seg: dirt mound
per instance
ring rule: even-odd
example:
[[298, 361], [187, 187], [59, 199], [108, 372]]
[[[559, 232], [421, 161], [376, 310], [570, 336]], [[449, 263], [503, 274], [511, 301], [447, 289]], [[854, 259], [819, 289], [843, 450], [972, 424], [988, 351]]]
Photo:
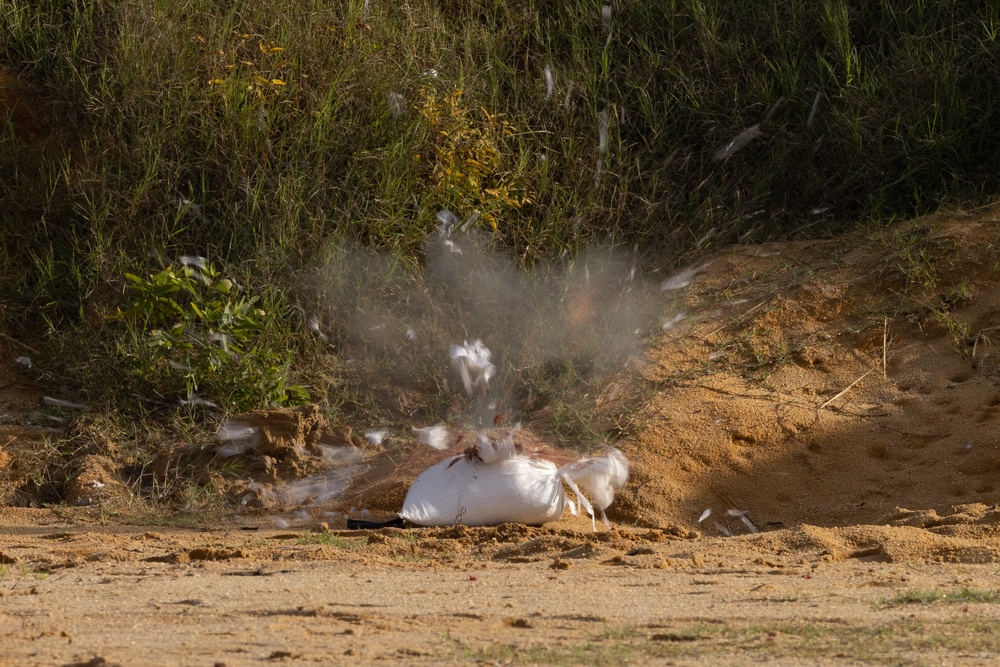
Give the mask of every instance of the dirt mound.
[[[994, 214], [974, 216], [933, 216], [876, 234], [825, 241], [732, 248], [712, 258], [689, 287], [678, 310], [692, 314], [648, 350], [645, 379], [657, 389], [646, 407], [634, 416], [635, 438], [620, 445], [633, 462], [633, 479], [612, 510], [620, 521], [652, 525], [695, 522], [707, 508], [715, 512], [700, 525], [711, 534], [747, 533], [748, 526], [725, 515], [728, 509], [746, 510], [754, 526], [763, 530], [807, 524], [827, 527], [885, 523], [903, 507], [950, 515], [957, 524], [965, 520], [951, 505], [990, 507], [999, 503], [1000, 443], [995, 431], [1000, 412], [995, 331], [1000, 330], [1000, 277], [997, 267], [1000, 232]], [[933, 555], [939, 548], [898, 540], [883, 548], [891, 559], [907, 548]], [[992, 546], [985, 555], [960, 554], [959, 559], [992, 557]], [[856, 547], [838, 546], [833, 551], [848, 552]]]

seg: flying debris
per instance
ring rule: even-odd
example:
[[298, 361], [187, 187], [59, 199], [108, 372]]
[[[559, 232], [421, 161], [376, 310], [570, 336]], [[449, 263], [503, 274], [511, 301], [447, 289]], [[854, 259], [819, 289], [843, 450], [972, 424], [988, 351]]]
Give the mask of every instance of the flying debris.
[[601, 13], [604, 24], [608, 32], [605, 48], [609, 45], [611, 40], [613, 31], [612, 8], [610, 5], [602, 5]]
[[401, 117], [404, 113], [405, 98], [400, 93], [394, 92], [389, 92], [387, 95], [387, 99], [392, 116], [395, 118]]
[[812, 128], [821, 97], [821, 93], [817, 92], [814, 98], [811, 110], [807, 119], [807, 127]]
[[180, 405], [203, 406], [213, 408], [219, 408], [218, 404], [206, 399], [205, 399], [196, 393], [190, 395], [188, 399], [181, 399], [178, 401]]
[[178, 209], [181, 211], [189, 211], [195, 215], [198, 219], [204, 219], [201, 209], [201, 206], [195, 203], [189, 198], [181, 196], [179, 200]]
[[491, 378], [495, 372], [495, 367], [491, 362], [491, 351], [477, 338], [471, 345], [465, 340], [462, 345], [452, 345], [450, 351], [451, 362], [457, 369], [461, 377], [466, 393], [471, 396], [478, 389], [485, 391]]
[[321, 330], [319, 318], [316, 314], [311, 314], [308, 319], [307, 324], [310, 329], [315, 332], [322, 341], [327, 342], [329, 337]]
[[364, 436], [367, 442], [373, 445], [380, 445], [383, 441], [387, 434], [387, 430], [375, 430], [366, 432]]
[[607, 139], [609, 116], [609, 110], [606, 108], [598, 113], [598, 125], [599, 141], [598, 152], [602, 154], [606, 152], [607, 146]]
[[680, 289], [688, 286], [698, 274], [708, 267], [707, 263], [699, 266], [690, 267], [679, 272], [662, 283], [661, 290], [666, 291]]
[[413, 430], [417, 435], [419, 443], [440, 450], [446, 449], [448, 446], [449, 433], [447, 428], [441, 425], [435, 425], [437, 426], [419, 428], [413, 426]]
[[544, 73], [546, 84], [546, 94], [545, 99], [548, 100], [552, 97], [554, 90], [554, 80], [552, 71], [551, 66], [547, 64], [544, 68]]
[[668, 331], [674, 328], [684, 320], [687, 315], [686, 311], [682, 311], [675, 314], [664, 322], [661, 327], [663, 331]]
[[87, 405], [85, 404], [68, 401], [45, 396], [43, 396], [42, 399], [43, 403], [55, 407], [79, 410], [83, 410], [87, 409]]
[[713, 156], [713, 161], [721, 161], [730, 157], [753, 140], [762, 137], [763, 133], [760, 128], [760, 124], [755, 124], [742, 132], [731, 140], [721, 148], [717, 150]]
[[229, 458], [243, 453], [255, 447], [261, 441], [259, 430], [247, 422], [239, 420], [226, 420], [221, 425], [214, 437], [216, 441], [224, 443], [217, 451], [218, 455], [224, 458]]
[[215, 332], [208, 337], [208, 341], [211, 342], [218, 343], [219, 347], [225, 352], [229, 352], [229, 347], [230, 341], [229, 337], [225, 334]]
[[195, 267], [204, 272], [208, 271], [208, 261], [205, 257], [197, 256], [191, 256], [181, 255], [179, 259], [180, 264], [187, 267]]
[[727, 509], [727, 515], [733, 517], [738, 517], [746, 527], [750, 533], [755, 534], [759, 533], [759, 529], [749, 520], [748, 511], [736, 509]]
[[30, 370], [33, 366], [33, 362], [29, 357], [25, 356], [21, 356], [15, 359], [15, 363], [26, 366]]
[[706, 508], [696, 523], [700, 524], [712, 514], [712, 512], [711, 508]]
[[696, 242], [695, 247], [700, 248], [707, 242], [716, 234], [717, 228], [712, 227]]
[[445, 237], [449, 236], [454, 228], [460, 224], [460, 219], [448, 209], [441, 209], [436, 215], [437, 220], [441, 223], [438, 228], [438, 232], [440, 236]]
[[784, 103], [786, 98], [784, 96], [780, 96], [768, 110], [765, 115], [761, 123], [763, 125], [767, 125], [772, 117], [775, 111]]
[[[568, 485], [576, 492], [581, 506], [588, 507], [586, 500], [579, 492], [577, 485], [593, 500], [593, 508], [600, 511], [603, 523], [610, 527], [605, 511], [613, 502], [615, 491], [624, 487], [628, 479], [629, 465], [623, 454], [615, 448], [610, 448], [604, 456], [592, 458], [586, 458], [574, 463], [569, 464], [561, 469], [565, 475]], [[591, 517], [594, 518], [594, 512], [590, 510]]]

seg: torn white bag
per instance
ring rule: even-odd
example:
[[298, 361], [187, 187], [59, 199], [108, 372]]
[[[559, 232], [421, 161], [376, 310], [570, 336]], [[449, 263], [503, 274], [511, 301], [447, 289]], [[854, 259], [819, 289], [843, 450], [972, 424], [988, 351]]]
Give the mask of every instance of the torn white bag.
[[518, 452], [508, 437], [495, 441], [480, 435], [476, 445], [462, 455], [450, 457], [429, 468], [417, 477], [408, 492], [400, 515], [413, 524], [425, 526], [446, 526], [457, 525], [478, 526], [508, 523], [540, 524], [559, 519], [567, 503], [575, 514], [577, 506], [566, 498], [564, 483], [576, 494], [578, 503], [593, 517], [594, 509], [580, 490], [581, 486], [590, 496], [606, 524], [605, 510], [612, 502], [615, 490], [623, 487], [627, 479], [628, 463], [616, 448], [601, 457], [583, 459], [560, 467], [545, 459]]
[[426, 526], [468, 525], [473, 526], [508, 523], [540, 524], [557, 519], [563, 511], [566, 500], [557, 467], [549, 461], [520, 456], [489, 464], [474, 460], [463, 455], [444, 460], [423, 472], [414, 482], [405, 499], [401, 516], [411, 523]]

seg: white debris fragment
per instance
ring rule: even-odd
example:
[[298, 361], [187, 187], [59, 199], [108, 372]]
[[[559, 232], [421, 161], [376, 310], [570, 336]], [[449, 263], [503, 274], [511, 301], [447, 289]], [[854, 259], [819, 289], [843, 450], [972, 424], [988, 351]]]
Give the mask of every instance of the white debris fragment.
[[217, 343], [224, 352], [229, 352], [230, 338], [225, 334], [216, 332], [209, 335], [208, 341], [211, 342]]
[[439, 76], [439, 72], [435, 68], [431, 68], [419, 74], [423, 78], [436, 78]]
[[762, 137], [763, 133], [760, 128], [760, 124], [755, 124], [743, 131], [714, 153], [713, 158], [714, 161], [720, 161], [730, 157], [753, 140]]
[[707, 242], [716, 234], [717, 228], [711, 227], [695, 244], [696, 248], [700, 248]]
[[25, 356], [20, 356], [15, 359], [15, 362], [21, 365], [23, 365], [30, 369], [33, 367], [33, 362], [29, 357]]
[[87, 405], [85, 404], [68, 401], [45, 396], [43, 396], [42, 399], [43, 403], [55, 407], [79, 410], [83, 410], [87, 409]]
[[464, 340], [462, 345], [452, 345], [450, 349], [450, 356], [452, 363], [458, 371], [462, 380], [466, 393], [471, 396], [478, 389], [486, 389], [490, 380], [495, 372], [495, 367], [491, 362], [491, 351], [477, 338], [470, 344]]
[[272, 519], [276, 527], [280, 529], [287, 529], [290, 525], [288, 521], [281, 517], [273, 517]]
[[[576, 488], [578, 485], [593, 501], [594, 509], [599, 510], [605, 525], [610, 526], [605, 511], [613, 502], [615, 491], [624, 487], [628, 479], [629, 465], [623, 454], [615, 448], [610, 448], [604, 456], [588, 458], [563, 466], [560, 471], [564, 478], [577, 495], [577, 499], [582, 506], [589, 509], [585, 498], [580, 495]], [[590, 511], [591, 516], [594, 517], [594, 512]]]
[[311, 314], [307, 321], [307, 325], [322, 341], [327, 342], [329, 337], [322, 331], [319, 318], [316, 314]]
[[681, 271], [668, 279], [661, 284], [661, 290], [666, 291], [680, 289], [688, 286], [698, 274], [707, 268], [707, 264], [690, 267]]
[[552, 70], [550, 65], [546, 64], [544, 68], [544, 73], [546, 84], [546, 94], [545, 99], [548, 100], [552, 97], [554, 90], [554, 80]]
[[723, 525], [716, 521], [713, 522], [713, 523], [716, 530], [725, 536], [730, 537], [731, 533], [727, 527]]
[[441, 236], [448, 236], [454, 228], [460, 224], [461, 222], [457, 216], [448, 209], [441, 209], [436, 215], [436, 217], [441, 224], [439, 226], [438, 231]]
[[344, 446], [332, 445], [320, 443], [318, 446], [324, 459], [328, 462], [335, 463], [341, 465], [356, 462], [360, 460], [364, 457], [364, 453], [360, 448], [348, 445]]
[[408, 328], [406, 331], [406, 338], [411, 342], [417, 342], [417, 334], [413, 328]]
[[598, 127], [599, 141], [598, 152], [602, 154], [607, 151], [608, 134], [609, 110], [606, 108], [598, 113]]
[[517, 455], [517, 449], [513, 441], [512, 432], [501, 436], [488, 437], [485, 433], [481, 433], [477, 436], [475, 456], [481, 462], [487, 464], [493, 464], [503, 460], [510, 459]]
[[749, 532], [755, 534], [760, 532], [755, 525], [751, 522], [748, 516], [748, 512], [744, 510], [734, 509], [727, 510], [727, 514], [732, 517], [738, 517], [747, 528]]
[[449, 239], [445, 239], [443, 243], [445, 247], [447, 247], [452, 253], [459, 254], [463, 254], [462, 248]]
[[367, 442], [373, 445], [380, 445], [383, 441], [387, 434], [387, 430], [375, 430], [366, 432], [364, 436]]
[[213, 408], [219, 408], [218, 404], [210, 400], [202, 398], [199, 394], [195, 393], [190, 395], [188, 399], [181, 399], [178, 401], [180, 405], [184, 406], [188, 405], [195, 406], [201, 406]]
[[700, 524], [712, 514], [712, 509], [707, 507], [701, 515], [697, 522], [699, 524]]
[[405, 98], [400, 94], [396, 92], [389, 92], [387, 95], [387, 99], [393, 118], [400, 118], [404, 113]]
[[821, 97], [821, 93], [817, 92], [814, 98], [814, 103], [813, 101], [812, 107], [807, 119], [807, 126], [812, 128]]
[[197, 268], [203, 272], [208, 272], [208, 261], [205, 257], [197, 256], [191, 256], [181, 255], [178, 260], [180, 264], [186, 267], [193, 267]]
[[218, 449], [217, 454], [222, 457], [227, 458], [241, 454], [257, 445], [260, 441], [259, 429], [252, 426], [247, 422], [239, 420], [226, 420], [220, 427], [214, 437], [216, 441], [227, 443]]
[[446, 449], [448, 446], [449, 433], [447, 428], [442, 425], [436, 425], [436, 426], [420, 428], [413, 426], [413, 430], [417, 435], [419, 443], [440, 450]]
[[665, 321], [664, 322], [661, 327], [663, 331], [668, 331], [672, 329], [682, 322], [686, 318], [687, 314], [685, 310], [680, 312], [676, 313]]
[[106, 486], [105, 483], [101, 482], [97, 480], [92, 480], [90, 483], [92, 488], [97, 489], [98, 489], [102, 488]]

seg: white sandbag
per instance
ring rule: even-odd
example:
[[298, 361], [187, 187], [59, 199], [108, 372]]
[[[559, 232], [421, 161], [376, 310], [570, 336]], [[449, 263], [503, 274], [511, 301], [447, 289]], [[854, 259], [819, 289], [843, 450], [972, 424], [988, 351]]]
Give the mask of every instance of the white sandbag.
[[[565, 496], [564, 483], [576, 494], [577, 502], [593, 519], [597, 508], [607, 526], [605, 511], [613, 500], [615, 491], [625, 485], [628, 475], [628, 462], [618, 449], [611, 449], [603, 456], [584, 459], [559, 467], [547, 460], [519, 452], [510, 435], [491, 438], [481, 433], [473, 446], [462, 455], [449, 458], [424, 471], [414, 482], [406, 496], [401, 516], [415, 525], [432, 526], [468, 525], [472, 526], [508, 523], [540, 524], [558, 519], [567, 505], [576, 514], [576, 505]], [[586, 495], [593, 500], [593, 508]]]
[[561, 517], [566, 501], [561, 477], [556, 466], [551, 462], [526, 456], [516, 456], [488, 464], [462, 455], [444, 460], [423, 472], [414, 482], [405, 499], [401, 516], [413, 524], [425, 526], [446, 526], [457, 525], [478, 526], [508, 523], [541, 524]]

